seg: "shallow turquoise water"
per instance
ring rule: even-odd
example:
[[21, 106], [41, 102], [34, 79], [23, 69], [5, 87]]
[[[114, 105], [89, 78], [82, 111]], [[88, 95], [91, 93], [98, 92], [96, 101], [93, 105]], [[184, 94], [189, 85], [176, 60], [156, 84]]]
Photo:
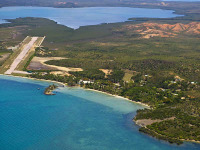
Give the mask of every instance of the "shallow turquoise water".
[[93, 7], [87, 8], [89, 7], [83, 8], [58, 8], [38, 7], [3, 7], [5, 8], [0, 8], [0, 23], [5, 23], [5, 19], [13, 19], [21, 17], [36, 17], [47, 18], [55, 21], [59, 23], [60, 24], [76, 29], [80, 27], [81, 26], [91, 25], [95, 25], [105, 23], [109, 23], [122, 22], [126, 21], [130, 18], [139, 18], [143, 17], [152, 18], [167, 18], [179, 16], [179, 15], [172, 13], [174, 12], [170, 10], [152, 9], [140, 8], [118, 7]]
[[86, 90], [79, 88], [58, 88], [55, 96], [47, 96], [43, 94], [43, 89], [51, 83], [47, 82], [44, 82], [18, 78], [4, 76], [0, 76], [0, 149], [3, 150], [161, 150], [179, 150], [200, 149], [200, 144], [187, 143], [180, 146], [172, 145], [162, 141], [160, 141], [138, 132], [138, 127], [131, 121], [137, 109], [143, 108], [142, 106], [122, 99], [96, 92]]

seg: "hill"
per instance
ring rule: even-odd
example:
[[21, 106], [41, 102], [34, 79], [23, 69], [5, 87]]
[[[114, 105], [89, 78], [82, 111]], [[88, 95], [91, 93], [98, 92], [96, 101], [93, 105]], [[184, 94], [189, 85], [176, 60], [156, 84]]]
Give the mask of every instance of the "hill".
[[131, 0], [127, 1], [121, 0], [100, 0], [69, 0], [35, 0], [5, 0], [0, 2], [0, 6], [45, 6], [62, 7], [74, 7], [91, 6], [117, 6], [121, 5], [129, 4], [133, 2], [144, 2], [144, 0]]
[[194, 36], [195, 35], [200, 35], [200, 23], [198, 22], [193, 22], [186, 24], [181, 23], [171, 24], [150, 23], [145, 23], [147, 22], [139, 24], [131, 25], [125, 25], [120, 29], [118, 30], [119, 32], [124, 31], [128, 32], [130, 34], [138, 34], [143, 38], [148, 38], [146, 39], [153, 37], [175, 37], [179, 35], [179, 34], [188, 36], [190, 35]]

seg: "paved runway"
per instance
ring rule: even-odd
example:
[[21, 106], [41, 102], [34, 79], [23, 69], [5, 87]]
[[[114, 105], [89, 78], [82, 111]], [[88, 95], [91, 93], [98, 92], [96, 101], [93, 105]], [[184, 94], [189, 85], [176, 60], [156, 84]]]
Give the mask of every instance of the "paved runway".
[[10, 67], [10, 69], [9, 69], [4, 73], [7, 74], [12, 74], [12, 73], [23, 59], [32, 47], [38, 38], [39, 37], [32, 37], [31, 41], [27, 44], [21, 52], [13, 62]]

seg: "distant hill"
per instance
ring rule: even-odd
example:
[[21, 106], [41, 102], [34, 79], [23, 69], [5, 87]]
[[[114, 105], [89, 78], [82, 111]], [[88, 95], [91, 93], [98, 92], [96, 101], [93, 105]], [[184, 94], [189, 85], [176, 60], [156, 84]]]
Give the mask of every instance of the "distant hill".
[[63, 7], [75, 7], [75, 2], [74, 4], [73, 0], [72, 1], [72, 3], [70, 0], [70, 2], [66, 0], [2, 0], [4, 1], [0, 1], [0, 6], [56, 6], [60, 7], [58, 6]]
[[[131, 5], [132, 2], [145, 2], [145, 0], [1, 0], [0, 3], [0, 7], [9, 6], [45, 6], [62, 7], [74, 7], [91, 6], [123, 6], [123, 5], [127, 6]], [[148, 3], [158, 1], [156, 0], [149, 0]]]

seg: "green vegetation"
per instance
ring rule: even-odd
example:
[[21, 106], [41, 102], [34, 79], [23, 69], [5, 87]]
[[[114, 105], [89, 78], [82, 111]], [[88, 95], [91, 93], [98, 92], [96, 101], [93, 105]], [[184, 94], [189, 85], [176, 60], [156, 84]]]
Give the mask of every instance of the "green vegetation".
[[8, 50], [2, 49], [0, 49], [0, 67], [6, 60], [7, 56], [9, 56], [12, 52]]
[[[27, 25], [22, 32], [22, 36], [45, 36], [47, 37], [44, 43], [44, 47], [37, 49], [35, 55], [41, 57], [64, 57], [67, 59], [47, 61], [47, 64], [69, 67], [83, 68], [83, 72], [70, 72], [71, 75], [65, 76], [53, 75], [46, 71], [34, 72], [30, 77], [49, 80], [53, 80], [65, 83], [71, 86], [80, 84], [80, 86], [122, 96], [134, 101], [141, 102], [149, 105], [151, 109], [138, 110], [135, 120], [149, 119], [152, 120], [159, 119], [162, 121], [140, 128], [141, 131], [160, 139], [167, 140], [172, 143], [182, 144], [182, 139], [200, 141], [199, 121], [200, 79], [200, 42], [199, 44], [200, 35], [177, 33], [177, 36], [168, 38], [160, 37], [155, 37], [147, 39], [141, 38], [141, 35], [136, 34], [123, 29], [125, 25], [131, 25], [146, 22], [152, 22], [172, 24], [177, 23], [186, 23], [200, 20], [197, 7], [192, 3], [184, 10], [188, 13], [185, 17], [181, 17], [170, 19], [145, 19], [147, 18], [134, 19], [136, 22], [129, 22], [113, 24], [106, 24], [94, 26], [81, 27], [80, 29], [74, 30], [56, 23], [47, 19], [35, 18], [21, 18], [10, 21], [13, 23], [1, 25], [3, 28]], [[166, 6], [159, 6], [153, 5], [152, 7], [171, 9], [173, 2]], [[98, 69], [112, 69], [111, 73], [107, 75]], [[176, 8], [176, 12], [183, 13], [181, 9], [186, 7], [186, 5], [182, 5]], [[165, 119], [173, 117], [173, 119], [167, 120]], [[146, 7], [151, 7], [147, 3]]]
[[22, 49], [26, 43], [30, 41], [30, 37], [27, 37], [19, 46], [12, 54], [13, 55], [10, 55], [9, 59], [6, 60], [0, 68], [0, 72], [1, 74], [5, 72], [5, 71], [9, 69], [9, 68], [12, 63], [21, 52]]
[[[27, 54], [22, 62], [21, 61], [17, 68], [17, 70], [21, 70], [25, 71], [28, 69], [26, 69], [35, 55], [35, 50], [33, 49], [31, 49]], [[43, 42], [43, 37], [38, 37], [38, 38], [34, 44], [35, 45], [39, 45], [42, 40]]]
[[17, 35], [21, 30], [21, 28], [19, 27], [13, 27], [9, 28], [5, 27], [0, 27], [0, 67], [5, 62], [9, 55], [10, 55], [14, 52], [11, 50], [16, 48], [12, 47], [20, 43], [21, 41], [19, 40], [22, 40], [20, 35], [17, 36]]
[[[183, 101], [180, 103], [172, 104], [165, 107], [161, 107], [154, 110], [146, 110], [148, 109], [142, 110], [138, 110], [135, 120], [144, 119], [159, 119], [163, 120], [163, 121], [154, 123], [140, 129], [141, 131], [149, 134], [152, 135], [151, 133], [158, 138], [165, 138], [170, 142], [174, 142], [178, 144], [182, 143], [183, 138], [184, 139], [189, 140], [200, 141], [200, 121], [199, 112], [200, 100], [195, 99], [193, 100]], [[169, 118], [174, 116], [174, 119], [170, 120], [164, 120], [162, 119]]]
[[80, 72], [70, 72], [70, 74], [72, 74], [77, 77], [80, 78], [88, 80], [89, 79], [93, 80], [97, 80], [104, 79], [105, 75], [103, 72], [97, 69], [87, 69], [89, 70], [85, 70]]
[[161, 135], [147, 128], [143, 127], [142, 126], [139, 130], [139, 131], [152, 136], [156, 138], [161, 140], [165, 140], [169, 142], [170, 143], [175, 143], [179, 145], [184, 143], [180, 140], [176, 140], [178, 139], [171, 138], [164, 136]]
[[118, 82], [122, 81], [123, 78], [125, 73], [123, 72], [125, 71], [119, 70], [115, 70], [117, 69], [113, 70], [111, 74], [107, 76], [109, 77], [108, 78], [111, 82], [116, 83], [120, 83]]
[[[89, 39], [91, 37], [76, 34], [85, 28], [83, 28], [73, 32], [74, 37], [68, 37], [68, 41], [54, 41], [54, 44], [51, 44], [51, 40], [47, 40], [45, 44], [47, 48], [43, 49], [44, 56], [63, 56], [69, 59], [48, 61], [47, 63], [49, 64], [68, 67], [79, 67], [85, 70], [81, 72], [69, 72], [73, 76], [65, 77], [50, 75], [43, 75], [34, 74], [33, 77], [45, 78], [49, 77], [48, 79], [59, 81], [73, 85], [78, 84], [79, 80], [87, 81], [84, 85], [83, 81], [79, 84], [84, 87], [102, 91], [128, 98], [132, 100], [148, 104], [153, 108], [149, 110], [141, 110], [144, 114], [148, 115], [150, 119], [155, 119], [151, 112], [155, 110], [155, 114], [162, 116], [162, 121], [148, 126], [145, 128], [143, 127], [139, 130], [161, 139], [166, 140], [172, 143], [182, 144], [182, 139], [194, 140], [198, 140], [198, 126], [194, 126], [187, 129], [192, 132], [187, 134], [181, 130], [192, 123], [190, 122], [184, 122], [184, 118], [198, 118], [197, 116], [193, 116], [190, 114], [185, 115], [186, 111], [183, 107], [174, 110], [172, 106], [183, 106], [186, 102], [195, 101], [194, 95], [198, 95], [200, 78], [199, 73], [200, 64], [198, 56], [199, 56], [199, 37], [197, 36], [193, 37], [179, 34], [178, 38], [162, 38], [158, 37], [147, 39], [142, 39], [124, 32], [115, 31], [123, 25], [106, 25], [91, 27], [92, 28], [87, 27], [88, 32], [91, 32], [90, 36], [96, 36], [96, 40]], [[104, 36], [98, 36], [94, 33], [98, 28], [100, 31], [102, 27], [106, 33]], [[110, 75], [104, 76], [106, 75], [98, 69], [112, 69], [113, 71]], [[129, 82], [124, 81], [125, 73], [129, 72]], [[176, 117], [176, 120], [163, 120], [170, 117]], [[36, 56], [41, 56], [40, 50], [36, 52]], [[184, 117], [179, 116], [179, 110], [182, 110], [180, 116], [182, 113]], [[192, 109], [196, 105], [191, 102]], [[137, 119], [142, 114], [138, 112]], [[111, 28], [113, 29], [108, 31], [104, 29]], [[180, 125], [178, 129], [175, 124]], [[139, 119], [147, 118], [144, 116]], [[80, 39], [77, 41], [73, 39]], [[159, 128], [165, 128], [162, 130]], [[171, 133], [177, 133], [172, 135]]]
[[54, 85], [50, 85], [45, 89], [44, 94], [47, 95], [55, 95], [55, 94], [51, 92], [57, 88], [57, 86], [53, 84]]
[[51, 80], [60, 82], [67, 83], [68, 86], [74, 86], [78, 83], [78, 79], [73, 77], [74, 76], [61, 76], [55, 75], [48, 73], [43, 73], [37, 72], [35, 73], [30, 75], [30, 77], [40, 79]]
[[35, 55], [35, 51], [32, 56], [30, 54], [30, 58], [29, 56], [28, 61], [25, 61], [26, 63], [23, 68], [23, 71], [27, 71], [27, 67], [28, 67], [31, 61]]
[[126, 70], [125, 69], [125, 73], [123, 79], [125, 81], [130, 82], [132, 77], [133, 77], [133, 76], [135, 72], [134, 71]]

